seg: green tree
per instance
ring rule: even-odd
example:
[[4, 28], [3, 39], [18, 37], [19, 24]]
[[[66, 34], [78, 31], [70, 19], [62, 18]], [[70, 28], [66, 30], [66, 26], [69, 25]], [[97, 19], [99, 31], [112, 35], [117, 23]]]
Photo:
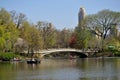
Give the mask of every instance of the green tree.
[[6, 10], [2, 8], [0, 11], [0, 26], [1, 34], [0, 38], [2, 43], [1, 44], [2, 49], [0, 50], [5, 51], [13, 51], [13, 47], [15, 42], [17, 38], [19, 33], [18, 34], [18, 30], [15, 29], [15, 25], [12, 20], [10, 15]]
[[61, 43], [62, 44], [60, 44], [62, 48], [68, 48], [69, 46], [70, 39], [73, 32], [72, 30], [64, 28], [61, 32], [60, 30], [60, 38], [59, 38]]
[[87, 22], [86, 17], [85, 19], [81, 21], [79, 25], [75, 28], [76, 40], [77, 38], [76, 43], [77, 48], [82, 48], [80, 49], [84, 48], [83, 49], [88, 47], [88, 44], [91, 36], [91, 32], [90, 31], [87, 27]]
[[88, 46], [92, 48], [101, 48], [101, 39], [97, 38], [97, 37], [93, 35], [89, 38], [91, 39], [88, 41]]
[[77, 47], [83, 49], [88, 47], [88, 44], [91, 37], [91, 34], [89, 30], [82, 30], [78, 32], [76, 32], [77, 41], [76, 44]]
[[[98, 14], [89, 15], [87, 18], [87, 25], [96, 35], [100, 36], [104, 39], [108, 36], [106, 35], [110, 33], [109, 32], [112, 27], [116, 27], [117, 23], [118, 25], [120, 21], [120, 12], [116, 12], [108, 10], [103, 10], [97, 13]], [[97, 30], [98, 33], [96, 33]]]
[[5, 35], [5, 30], [3, 26], [0, 26], [0, 49], [2, 52], [5, 45], [5, 37], [4, 39]]
[[114, 36], [112, 36], [108, 38], [104, 41], [105, 46], [104, 44], [104, 46], [107, 50], [108, 46], [114, 46], [117, 50], [120, 46], [120, 41], [116, 38]]
[[6, 38], [5, 37], [6, 41], [5, 48], [8, 50], [13, 51], [14, 49], [14, 45], [16, 41], [19, 36], [19, 32], [15, 27], [13, 23], [10, 24], [6, 26], [5, 34]]
[[43, 47], [46, 48], [51, 48], [55, 47], [56, 43], [56, 35], [54, 25], [53, 27], [52, 23], [44, 22], [39, 21], [37, 24], [37, 26], [36, 26], [38, 29], [42, 34], [39, 34], [42, 36], [43, 42]]
[[3, 8], [1, 8], [0, 11], [0, 25], [3, 25], [11, 23], [11, 18], [9, 13]]
[[42, 37], [39, 35], [40, 33], [38, 29], [35, 29], [37, 28], [33, 26], [35, 25], [32, 25], [28, 22], [24, 22], [24, 23], [21, 29], [21, 36], [26, 42], [27, 45], [28, 43], [28, 51], [33, 53], [34, 50], [38, 50], [42, 48], [43, 43], [42, 42]]
[[118, 23], [119, 25], [120, 21], [120, 12], [116, 12], [108, 10], [103, 10], [97, 13], [98, 14], [89, 15], [87, 18], [87, 25], [89, 28], [89, 30], [90, 28], [93, 34], [98, 36], [101, 37], [101, 49], [104, 49], [106, 44], [105, 43], [105, 38], [106, 40], [107, 36], [111, 36], [111, 32], [113, 35], [112, 31], [113, 33], [113, 29], [116, 29]]

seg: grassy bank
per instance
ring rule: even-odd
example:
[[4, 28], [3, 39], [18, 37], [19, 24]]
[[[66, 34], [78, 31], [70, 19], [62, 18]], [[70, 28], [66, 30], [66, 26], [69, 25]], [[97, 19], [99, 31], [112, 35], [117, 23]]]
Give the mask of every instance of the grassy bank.
[[0, 60], [9, 61], [15, 57], [20, 57], [20, 56], [15, 54], [12, 52], [0, 52]]

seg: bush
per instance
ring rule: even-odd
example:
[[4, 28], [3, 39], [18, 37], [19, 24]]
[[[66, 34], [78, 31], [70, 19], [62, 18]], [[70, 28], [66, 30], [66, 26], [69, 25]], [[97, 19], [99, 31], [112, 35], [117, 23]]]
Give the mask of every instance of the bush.
[[115, 56], [120, 56], [120, 51], [116, 50], [114, 50], [113, 53]]
[[13, 53], [11, 52], [9, 52], [5, 53], [1, 52], [0, 53], [0, 59], [3, 60], [8, 61], [14, 58], [15, 57], [17, 56]]

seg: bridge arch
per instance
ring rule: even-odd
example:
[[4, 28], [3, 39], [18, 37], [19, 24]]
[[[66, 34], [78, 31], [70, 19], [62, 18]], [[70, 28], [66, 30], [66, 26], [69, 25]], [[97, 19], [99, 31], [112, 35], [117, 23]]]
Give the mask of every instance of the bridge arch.
[[61, 54], [63, 53], [66, 54], [64, 53], [68, 54], [66, 53], [73, 54], [74, 54], [80, 57], [80, 58], [84, 58], [88, 57], [88, 54], [82, 51], [83, 50], [70, 49], [51, 49], [47, 50], [44, 50], [39, 53], [41, 53], [41, 57], [48, 56], [46, 55], [58, 53]]
[[88, 56], [85, 54], [80, 52], [70, 51], [60, 51], [58, 52], [53, 52], [43, 55], [44, 57], [48, 55], [53, 54], [53, 55], [56, 54], [60, 54], [58, 55], [62, 54], [66, 54], [79, 56], [81, 58], [86, 58]]

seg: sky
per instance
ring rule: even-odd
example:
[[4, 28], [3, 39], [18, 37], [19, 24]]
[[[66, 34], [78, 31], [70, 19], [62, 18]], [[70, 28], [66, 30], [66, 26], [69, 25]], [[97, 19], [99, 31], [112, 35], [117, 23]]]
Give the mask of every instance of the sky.
[[74, 29], [76, 25], [77, 27], [78, 21], [78, 14], [80, 7], [84, 7], [86, 11], [87, 16], [88, 15], [91, 14], [95, 14], [102, 10], [107, 9], [109, 9], [113, 11], [119, 11], [120, 13], [120, 0], [0, 0], [0, 8], [4, 8], [8, 11], [10, 11], [14, 10], [18, 13], [22, 13], [25, 14], [29, 22], [36, 24], [39, 21], [46, 21], [51, 23], [56, 27], [54, 28], [61, 29], [65, 28]]

